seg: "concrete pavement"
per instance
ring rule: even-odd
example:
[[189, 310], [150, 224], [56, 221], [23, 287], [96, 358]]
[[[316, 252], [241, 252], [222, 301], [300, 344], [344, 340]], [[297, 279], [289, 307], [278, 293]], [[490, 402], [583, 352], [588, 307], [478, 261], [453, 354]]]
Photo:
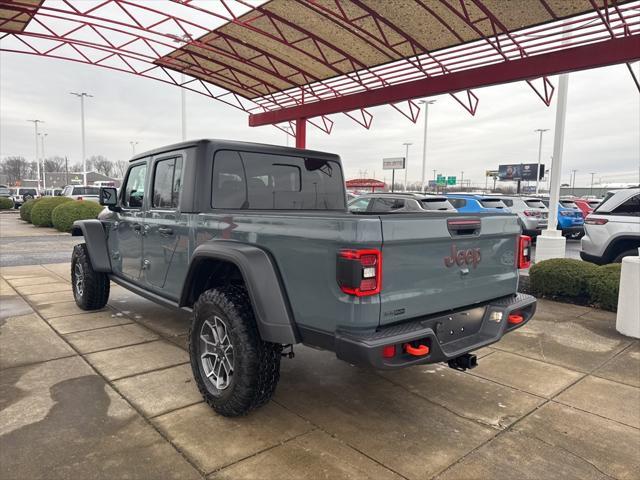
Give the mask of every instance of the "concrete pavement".
[[479, 352], [479, 367], [465, 374], [439, 364], [383, 373], [364, 370], [337, 360], [333, 354], [297, 346], [295, 360], [283, 359], [281, 380], [273, 402], [244, 418], [230, 419], [218, 416], [202, 402], [192, 379], [185, 345], [189, 316], [163, 309], [114, 285], [107, 309], [89, 314], [78, 309], [71, 298], [68, 263], [0, 268], [1, 317], [0, 326], [0, 475], [3, 479], [182, 478], [236, 479], [249, 478], [387, 478], [392, 479], [639, 478], [640, 470], [640, 344], [616, 333], [614, 314], [541, 300], [536, 318], [529, 325], [505, 337], [502, 342]]

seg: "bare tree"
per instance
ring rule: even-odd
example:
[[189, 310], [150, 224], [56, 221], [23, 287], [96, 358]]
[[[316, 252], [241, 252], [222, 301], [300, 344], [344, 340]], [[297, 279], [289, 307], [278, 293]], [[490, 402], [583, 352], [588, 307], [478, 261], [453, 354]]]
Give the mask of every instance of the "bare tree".
[[114, 167], [112, 162], [105, 157], [100, 155], [90, 157], [88, 161], [92, 166], [94, 170], [107, 176], [111, 176]]
[[12, 184], [27, 177], [28, 173], [28, 166], [25, 158], [21, 156], [10, 156], [4, 158], [1, 164], [1, 172], [8, 177], [8, 181]]
[[44, 166], [45, 172], [60, 172], [64, 171], [65, 165], [65, 159], [62, 157], [56, 156], [55, 156], [44, 159]]
[[124, 160], [118, 160], [114, 162], [114, 175], [116, 178], [123, 179], [128, 167], [128, 162]]

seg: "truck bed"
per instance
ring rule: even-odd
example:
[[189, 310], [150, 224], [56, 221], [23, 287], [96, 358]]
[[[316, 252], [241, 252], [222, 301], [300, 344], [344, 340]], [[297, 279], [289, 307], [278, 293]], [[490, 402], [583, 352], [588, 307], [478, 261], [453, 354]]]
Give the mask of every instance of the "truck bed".
[[[196, 246], [204, 241], [225, 238], [253, 244], [268, 251], [277, 267], [297, 325], [302, 331], [311, 334], [333, 333], [337, 330], [368, 330], [434, 313], [470, 306], [515, 293], [518, 281], [515, 254], [519, 229], [516, 216], [503, 214], [476, 214], [462, 215], [445, 212], [355, 215], [346, 212], [290, 210], [273, 212], [236, 211], [232, 217], [214, 213], [198, 215]], [[379, 249], [382, 253], [382, 292], [376, 295], [356, 297], [342, 293], [336, 281], [336, 260], [341, 249]], [[465, 219], [478, 220], [479, 230], [474, 232], [450, 232], [447, 221]], [[453, 254], [457, 252], [479, 252], [479, 256], [468, 255], [470, 263], [446, 265], [444, 260]]]

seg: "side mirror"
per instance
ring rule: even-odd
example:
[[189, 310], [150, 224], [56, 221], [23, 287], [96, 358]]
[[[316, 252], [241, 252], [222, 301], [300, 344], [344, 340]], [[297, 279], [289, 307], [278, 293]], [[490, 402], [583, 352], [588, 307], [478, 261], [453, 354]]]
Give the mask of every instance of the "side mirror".
[[117, 198], [117, 192], [116, 188], [112, 187], [100, 187], [99, 201], [100, 205], [107, 206], [111, 210], [117, 210], [118, 199]]

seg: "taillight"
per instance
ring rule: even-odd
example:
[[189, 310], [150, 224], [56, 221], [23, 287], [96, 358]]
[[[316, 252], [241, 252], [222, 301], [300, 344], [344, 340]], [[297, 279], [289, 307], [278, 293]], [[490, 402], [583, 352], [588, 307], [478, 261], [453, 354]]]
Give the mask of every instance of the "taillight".
[[608, 221], [608, 220], [604, 218], [592, 218], [589, 214], [585, 219], [585, 224], [594, 225], [603, 225], [609, 222]]
[[521, 235], [518, 242], [517, 263], [518, 269], [525, 269], [530, 267], [531, 261], [531, 237], [525, 235]]
[[79, 201], [83, 199], [81, 196], [79, 196], [75, 199], [78, 200], [79, 200]]
[[541, 215], [539, 211], [528, 211], [528, 210], [523, 212], [525, 216], [532, 217], [540, 217], [540, 215]]
[[346, 249], [340, 251], [337, 260], [336, 276], [339, 287], [345, 293], [357, 296], [366, 296], [378, 294], [381, 290], [382, 272], [382, 255], [379, 249], [368, 249], [356, 250]]

